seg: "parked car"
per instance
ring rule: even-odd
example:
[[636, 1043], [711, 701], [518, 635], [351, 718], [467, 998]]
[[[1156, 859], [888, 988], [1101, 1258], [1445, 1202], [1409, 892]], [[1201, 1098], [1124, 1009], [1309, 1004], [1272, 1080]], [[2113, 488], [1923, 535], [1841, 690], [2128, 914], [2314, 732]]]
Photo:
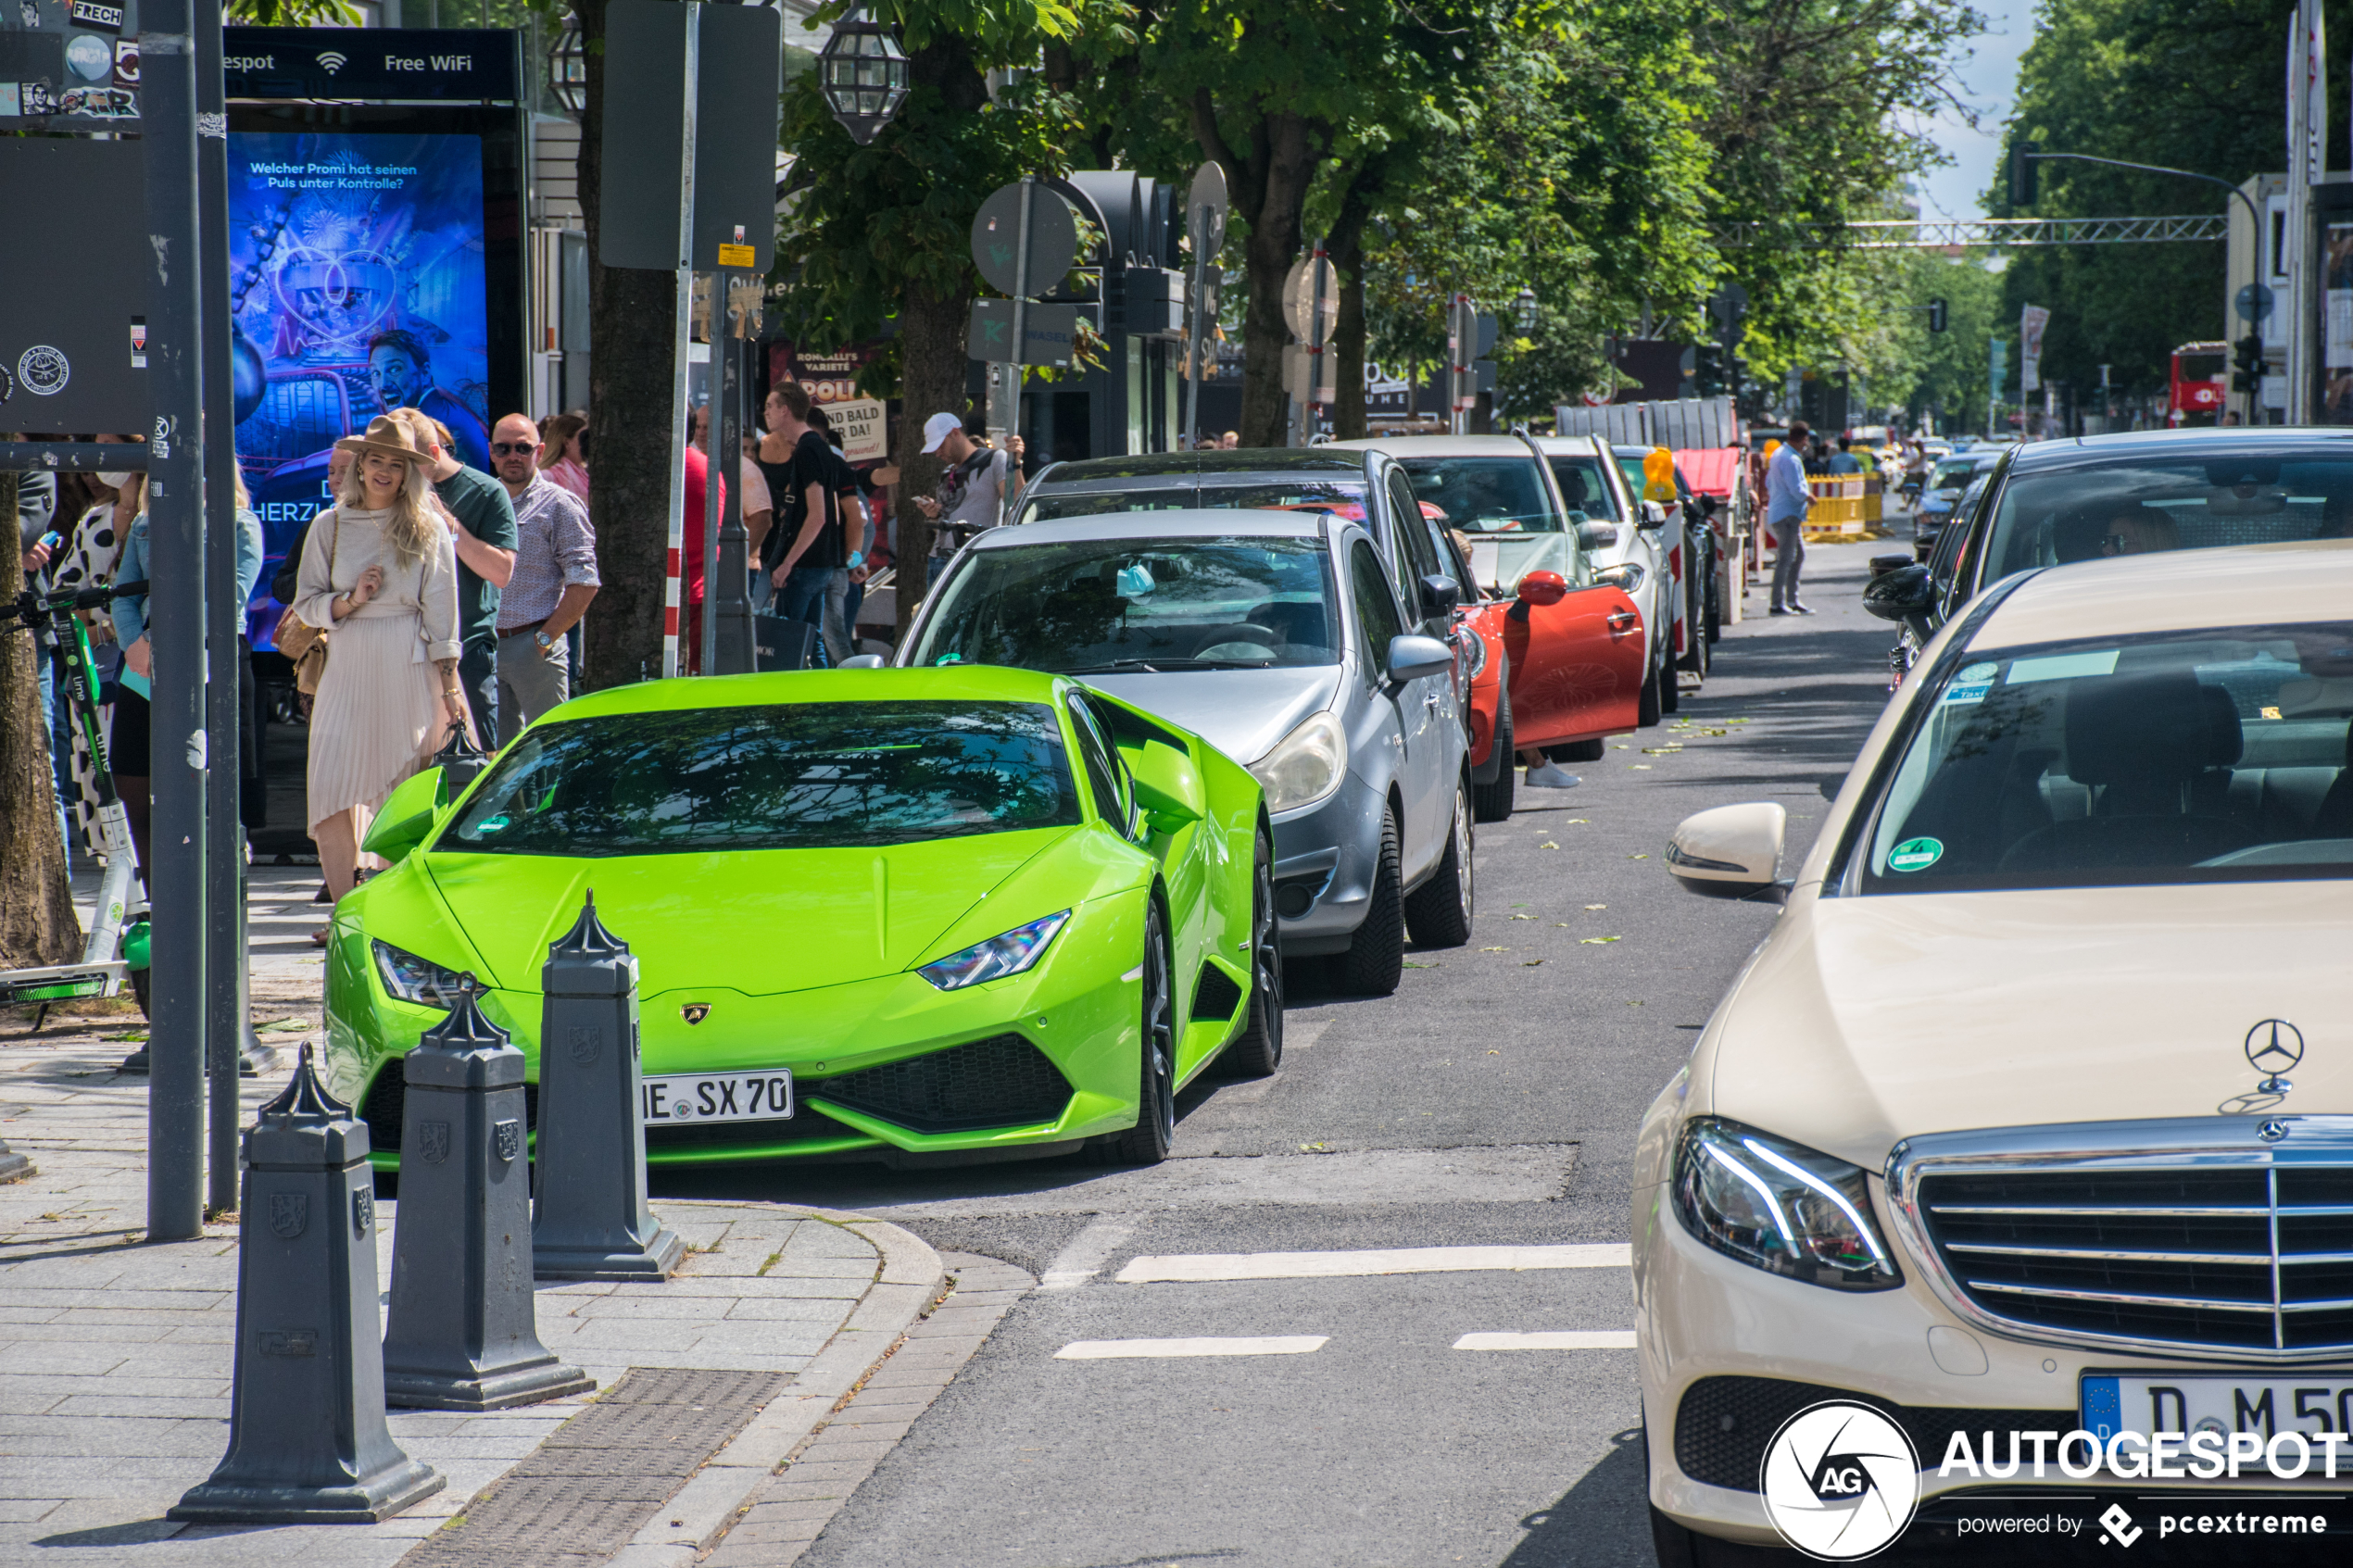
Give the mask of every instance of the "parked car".
[[1176, 1091], [1221, 1056], [1264, 1076], [1280, 1060], [1282, 1010], [1272, 835], [1256, 781], [1198, 737], [1067, 678], [979, 667], [788, 673], [642, 684], [589, 694], [537, 721], [454, 800], [437, 767], [400, 784], [373, 822], [365, 847], [395, 863], [335, 905], [324, 982], [329, 1083], [367, 1119], [379, 1164], [397, 1163], [404, 1123], [402, 1059], [470, 975], [484, 1014], [511, 1034], [538, 1078], [541, 965], [587, 899], [638, 959], [648, 1160], [675, 1162], [827, 1156], [885, 1160], [959, 1149], [1059, 1155], [1098, 1140], [1129, 1162], [1157, 1162], [1170, 1147]]
[[1678, 600], [1670, 522], [1674, 510], [1666, 504], [1642, 502], [1638, 481], [1630, 481], [1606, 440], [1592, 436], [1537, 438], [1536, 445], [1542, 451], [1569, 513], [1585, 519], [1576, 529], [1599, 581], [1614, 583], [1629, 596], [1642, 618], [1643, 653], [1636, 724], [1650, 727], [1680, 704], [1671, 638]]
[[1000, 665], [1069, 676], [1202, 735], [1260, 780], [1272, 823], [1274, 893], [1285, 956], [1334, 955], [1339, 983], [1358, 994], [1387, 995], [1399, 984], [1406, 932], [1427, 946], [1459, 946], [1468, 940], [1473, 905], [1472, 807], [1454, 647], [1415, 628], [1452, 610], [1451, 594], [1416, 581], [1424, 602], [1402, 604], [1395, 576], [1362, 524], [1324, 509], [1190, 508], [1074, 516], [985, 532], [959, 553], [924, 603], [897, 658], [902, 666]]
[[[1712, 643], [1699, 633], [1709, 618], [1708, 596], [1716, 576], [1716, 538], [1705, 508], [1678, 465], [1671, 472], [1677, 494], [1674, 501], [1667, 503], [1670, 525], [1661, 536], [1667, 546], [1666, 570], [1673, 581], [1668, 641], [1670, 668], [1689, 670], [1704, 679], [1712, 664]], [[1613, 449], [1633, 494], [1642, 495], [1645, 481], [1642, 464], [1655, 448], [1623, 445]], [[1666, 711], [1675, 711], [1680, 701], [1670, 678], [1663, 705]], [[1720, 623], [1720, 604], [1715, 613]]]
[[[2353, 541], [2301, 542], [2059, 566], [2029, 558], [1948, 624], [1868, 740], [1795, 875], [1781, 878], [1782, 807], [1760, 801], [1687, 818], [1668, 841], [1668, 870], [1692, 892], [1786, 904], [1639, 1132], [1632, 1209], [1634, 1316], [1653, 1535], [1662, 1564], [1730, 1562], [1721, 1542], [1781, 1545], [1775, 1509], [1826, 1509], [1814, 1488], [1767, 1482], [1778, 1431], [1802, 1409], [1849, 1400], [1902, 1429], [1901, 1502], [1918, 1488], [1919, 1524], [1982, 1562], [2042, 1561], [2008, 1538], [1969, 1539], [1992, 1494], [2145, 1512], [2152, 1435], [2251, 1433], [2340, 1434], [2334, 1404], [2353, 1344], [2343, 1274], [2345, 1194], [2353, 1185], [2353, 972], [2344, 955], [2353, 889]], [[2145, 449], [2148, 506], [2172, 505], [2183, 534], [2248, 520], [2196, 511], [2243, 489], [2247, 449], [2168, 441]], [[2297, 462], [2319, 433], [2285, 431], [2279, 478], [2252, 485], [2320, 521]], [[2076, 514], [2081, 495], [2020, 514], [2012, 544]], [[2001, 1480], [1949, 1464], [1962, 1437]], [[2055, 1462], [2001, 1468], [2025, 1432], [2039, 1457]], [[2221, 464], [2194, 485], [2180, 466], [2195, 449]]]
[[1980, 448], [1942, 458], [1931, 469], [1917, 503], [1914, 519], [1914, 548], [1916, 558], [1924, 561], [1933, 553], [1939, 536], [1957, 511], [1963, 492], [1973, 479], [1990, 473], [2002, 456], [2000, 448]]

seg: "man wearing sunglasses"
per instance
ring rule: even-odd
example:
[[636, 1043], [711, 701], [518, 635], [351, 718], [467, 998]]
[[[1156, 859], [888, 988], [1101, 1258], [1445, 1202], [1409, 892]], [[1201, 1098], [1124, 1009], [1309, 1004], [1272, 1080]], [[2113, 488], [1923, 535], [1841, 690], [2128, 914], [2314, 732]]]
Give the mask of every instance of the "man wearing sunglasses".
[[522, 413], [502, 417], [491, 433], [490, 453], [495, 469], [512, 503], [517, 533], [514, 571], [501, 596], [497, 643], [499, 746], [505, 746], [526, 725], [568, 699], [570, 687], [566, 634], [585, 613], [599, 586], [593, 531], [581, 500], [538, 471], [543, 449], [537, 426]]

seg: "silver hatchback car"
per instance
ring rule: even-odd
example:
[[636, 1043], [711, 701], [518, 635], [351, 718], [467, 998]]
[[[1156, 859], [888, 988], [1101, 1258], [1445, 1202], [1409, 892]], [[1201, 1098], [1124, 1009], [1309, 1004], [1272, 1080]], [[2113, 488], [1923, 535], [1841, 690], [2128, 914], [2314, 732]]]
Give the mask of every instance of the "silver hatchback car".
[[1334, 955], [1337, 983], [1355, 994], [1387, 995], [1399, 984], [1407, 929], [1424, 946], [1460, 946], [1469, 939], [1473, 896], [1470, 784], [1453, 646], [1418, 632], [1365, 529], [1324, 511], [1185, 509], [1088, 516], [987, 531], [960, 552], [918, 614], [897, 659], [900, 664], [988, 663], [1070, 674], [1197, 732], [1247, 767], [1262, 783], [1276, 846], [1276, 897], [1286, 956]]

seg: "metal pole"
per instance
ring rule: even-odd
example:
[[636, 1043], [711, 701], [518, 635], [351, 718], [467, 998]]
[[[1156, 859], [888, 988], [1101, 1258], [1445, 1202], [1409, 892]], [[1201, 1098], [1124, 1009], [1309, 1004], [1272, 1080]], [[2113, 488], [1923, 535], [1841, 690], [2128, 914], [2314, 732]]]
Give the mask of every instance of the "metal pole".
[[203, 1234], [203, 1097], [206, 1057], [205, 780], [208, 745], [205, 728], [205, 535], [195, 56], [191, 31], [191, 0], [152, 0], [143, 18], [143, 124], [148, 230], [145, 255], [153, 408], [147, 492], [152, 547], [149, 638], [153, 651], [152, 952], [147, 1239], [192, 1239]]
[[716, 674], [718, 557], [722, 490], [740, 487], [725, 485], [725, 478], [736, 468], [722, 456], [729, 451], [722, 445], [721, 416], [724, 395], [722, 383], [729, 362], [725, 329], [728, 269], [720, 268], [711, 273], [707, 339], [710, 370], [706, 381], [711, 392], [706, 427], [706, 480], [703, 517], [696, 521], [702, 534], [702, 558], [705, 564], [705, 606], [699, 632], [699, 666], [705, 676]]
[[685, 673], [684, 650], [680, 644], [684, 598], [682, 579], [685, 517], [685, 456], [688, 444], [688, 393], [692, 317], [693, 257], [700, 0], [686, 0], [679, 235], [673, 338], [673, 376], [667, 531], [663, 676], [674, 677]]
[[1326, 349], [1322, 307], [1325, 297], [1325, 273], [1327, 263], [1325, 242], [1319, 239], [1312, 249], [1310, 261], [1311, 313], [1306, 357], [1309, 372], [1302, 445], [1313, 445], [1316, 430], [1316, 416], [1320, 404], [1323, 359]]
[[1208, 236], [1212, 208], [1199, 204], [1192, 208], [1193, 274], [1188, 337], [1188, 360], [1189, 371], [1184, 427], [1186, 451], [1197, 449], [1201, 394], [1205, 377], [1204, 355], [1207, 342], [1207, 310]]
[[246, 914], [244, 842], [240, 807], [243, 715], [240, 705], [243, 616], [236, 574], [234, 417], [230, 366], [232, 323], [223, 304], [230, 295], [220, 0], [195, 0], [198, 203], [203, 298], [212, 303], [201, 320], [205, 433], [212, 445], [205, 470], [207, 660], [214, 675], [206, 684], [205, 726], [211, 766], [205, 774], [207, 931], [205, 950], [208, 1153], [206, 1210], [219, 1214], [234, 1210], [238, 1201], [239, 1073], [250, 1030], [245, 936]]
[[[1008, 429], [1018, 430], [1021, 392], [1026, 379], [1026, 308], [1031, 292], [1030, 265], [1031, 231], [1036, 192], [1036, 176], [1025, 173], [1022, 177], [1016, 250], [1016, 273], [1013, 312], [1011, 364], [1000, 368], [1010, 386], [1005, 397], [1010, 408]], [[1000, 489], [998, 523], [1003, 524], [1012, 501], [1013, 486], [1009, 483]]]
[[[707, 614], [716, 624], [716, 640], [706, 667], [719, 673], [750, 673], [754, 670], [748, 580], [748, 535], [744, 523], [740, 485], [729, 487], [717, 543], [714, 583], [706, 586]], [[746, 361], [751, 348], [748, 327], [730, 299], [729, 320], [747, 330], [726, 332], [714, 346], [724, 367], [714, 422], [718, 445], [735, 460], [731, 467], [739, 472], [747, 383]]]

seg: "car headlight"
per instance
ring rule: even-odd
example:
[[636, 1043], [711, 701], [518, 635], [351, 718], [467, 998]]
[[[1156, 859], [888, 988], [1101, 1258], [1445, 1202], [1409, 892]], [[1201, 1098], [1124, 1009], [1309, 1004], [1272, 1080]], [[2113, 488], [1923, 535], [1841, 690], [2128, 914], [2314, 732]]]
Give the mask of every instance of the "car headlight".
[[1700, 1117], [1685, 1124], [1679, 1142], [1672, 1182], [1673, 1205], [1687, 1230], [1711, 1248], [1764, 1271], [1834, 1289], [1865, 1291], [1894, 1288], [1903, 1278], [1871, 1219], [1866, 1174], [1855, 1165], [1730, 1121]]
[[1327, 711], [1317, 711], [1247, 770], [1261, 783], [1269, 814], [1277, 814], [1319, 801], [1337, 789], [1347, 770], [1347, 741], [1340, 722]]
[[1066, 909], [1035, 921], [920, 967], [916, 972], [939, 990], [950, 991], [1019, 973], [1033, 966], [1067, 922], [1071, 911]]
[[1593, 574], [1595, 582], [1616, 586], [1630, 596], [1641, 589], [1645, 575], [1643, 567], [1637, 562], [1628, 561], [1599, 569]]
[[376, 938], [371, 945], [378, 972], [387, 992], [402, 1000], [428, 1007], [447, 1009], [443, 994], [455, 994], [465, 982], [466, 974], [432, 962]]
[[1462, 644], [1466, 659], [1463, 672], [1466, 682], [1475, 680], [1485, 669], [1489, 657], [1485, 638], [1466, 626], [1461, 632]]

